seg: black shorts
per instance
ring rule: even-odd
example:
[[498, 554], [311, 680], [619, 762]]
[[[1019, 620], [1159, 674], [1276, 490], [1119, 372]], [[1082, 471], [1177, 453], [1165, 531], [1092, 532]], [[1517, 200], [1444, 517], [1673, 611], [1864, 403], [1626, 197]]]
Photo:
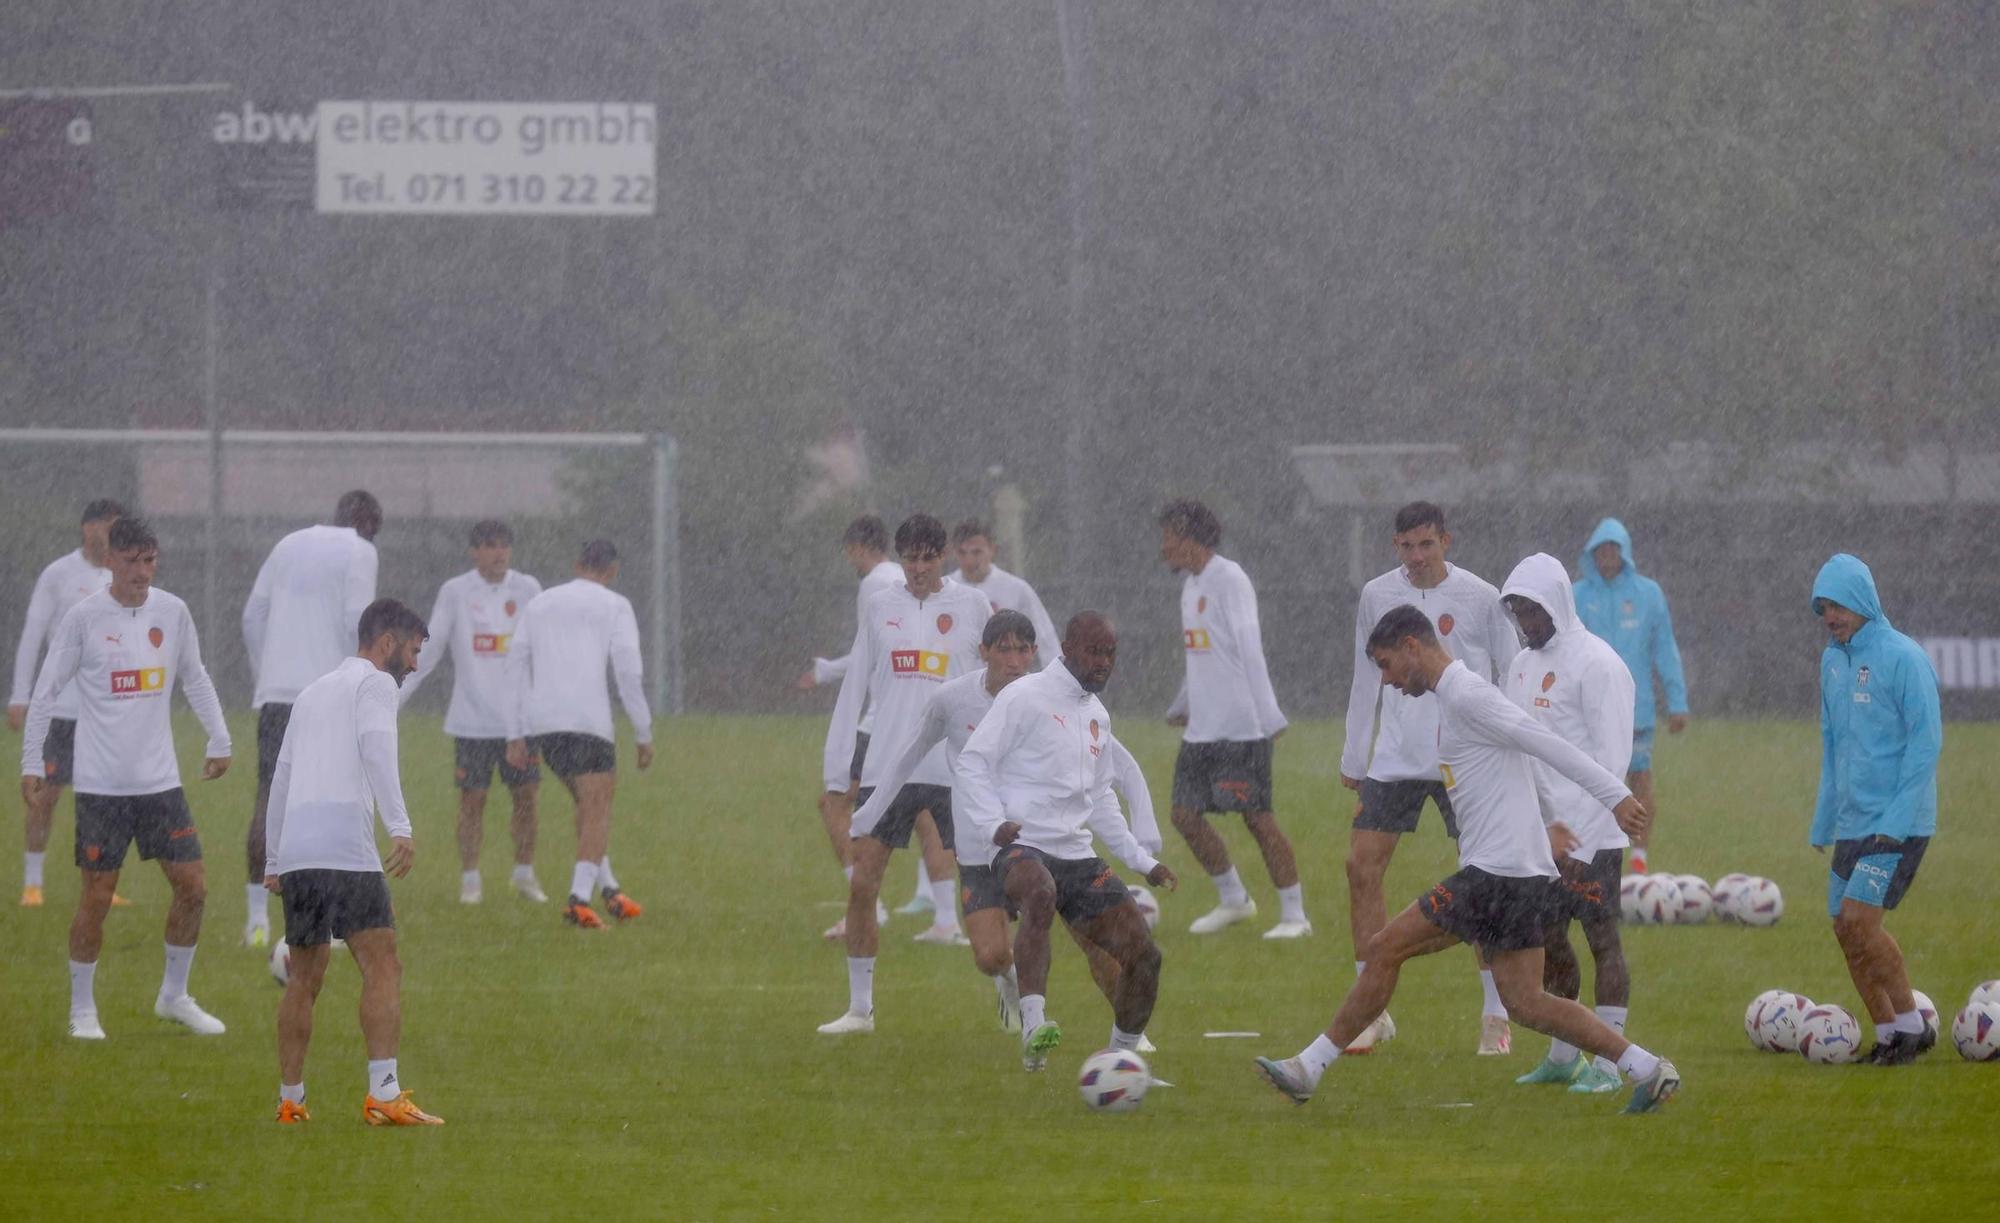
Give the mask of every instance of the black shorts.
[[990, 869], [1003, 889], [1006, 877], [1015, 865], [1024, 861], [1038, 861], [1047, 869], [1055, 882], [1057, 897], [1056, 910], [1066, 924], [1075, 927], [1130, 900], [1130, 892], [1108, 864], [1098, 857], [1077, 860], [1059, 859], [1032, 847], [1015, 844], [1001, 850]]
[[[902, 787], [874, 827], [866, 835], [896, 849], [907, 848], [918, 813], [929, 809], [943, 847], [955, 849], [949, 786], [913, 783]], [[858, 804], [865, 804], [874, 791], [874, 786], [858, 791]]]
[[960, 863], [959, 870], [961, 885], [960, 896], [963, 913], [968, 916], [983, 909], [1003, 909], [1008, 917], [1017, 916], [1016, 911], [1006, 896], [998, 872], [991, 866], [977, 866]]
[[572, 732], [554, 732], [529, 737], [530, 749], [561, 779], [568, 780], [581, 775], [616, 772], [616, 745], [611, 741], [588, 734]]
[[289, 703], [268, 702], [258, 709], [257, 736], [258, 758], [258, 779], [260, 786], [268, 787], [274, 777], [293, 706]]
[[525, 769], [517, 770], [507, 763], [505, 756], [507, 741], [503, 739], [471, 739], [455, 737], [455, 776], [458, 789], [465, 791], [483, 791], [490, 788], [492, 777], [497, 768], [501, 782], [510, 788], [540, 782], [540, 769], [531, 752], [530, 763]]
[[1171, 794], [1172, 807], [1183, 810], [1252, 813], [1272, 811], [1273, 802], [1271, 739], [1250, 741], [1182, 742], [1176, 761]]
[[1407, 834], [1417, 830], [1425, 799], [1434, 801], [1441, 816], [1448, 836], [1457, 840], [1459, 830], [1446, 788], [1442, 780], [1414, 780], [1386, 781], [1364, 778], [1359, 789], [1360, 805], [1353, 822], [1355, 829]]
[[159, 793], [136, 796], [109, 796], [78, 793], [75, 797], [75, 864], [85, 871], [116, 871], [122, 867], [128, 847], [136, 841], [141, 859], [169, 862], [200, 861], [202, 856], [201, 846], [184, 793], [179, 787]]
[[1852, 899], [1887, 910], [1896, 908], [1914, 880], [1928, 844], [1928, 836], [1902, 839], [1876, 836], [1862, 839], [1839, 840], [1835, 844], [1829, 879], [1828, 915], [1838, 917], [1843, 899]]
[[326, 869], [301, 869], [280, 875], [280, 891], [285, 922], [285, 942], [292, 947], [320, 946], [367, 930], [396, 928], [386, 878], [382, 873]]
[[850, 781], [858, 786], [861, 776], [871, 736], [865, 732], [857, 732], [855, 739], [855, 746], [850, 765]]
[[1624, 849], [1608, 849], [1597, 852], [1587, 864], [1565, 854], [1558, 861], [1559, 872], [1558, 903], [1550, 934], [1552, 938], [1569, 920], [1615, 927], [1620, 917], [1620, 890]]
[[53, 718], [49, 725], [43, 749], [44, 783], [57, 787], [68, 787], [73, 781], [74, 749], [76, 722], [72, 719]]
[[1434, 886], [1416, 902], [1422, 916], [1436, 927], [1489, 954], [1543, 947], [1548, 926], [1560, 906], [1559, 885], [1555, 879], [1541, 876], [1518, 877], [1498, 876], [1475, 867], [1466, 867]]

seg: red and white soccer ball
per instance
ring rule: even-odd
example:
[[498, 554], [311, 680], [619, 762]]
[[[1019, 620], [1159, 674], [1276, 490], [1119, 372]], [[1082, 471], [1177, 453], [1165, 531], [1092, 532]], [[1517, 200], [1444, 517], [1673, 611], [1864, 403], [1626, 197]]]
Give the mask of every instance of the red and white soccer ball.
[[2000, 1005], [2000, 980], [1990, 980], [1981, 983], [1972, 990], [1968, 999], [1968, 1003], [1979, 1003]]
[[282, 938], [274, 941], [269, 959], [271, 975], [280, 986], [288, 985], [290, 960], [290, 948]]
[[1934, 1041], [1941, 1032], [1941, 1018], [1931, 998], [1922, 991], [1913, 989], [1912, 992], [1916, 1007], [1927, 1034]]
[[1812, 1008], [1804, 1013], [1798, 1028], [1798, 1050], [1807, 1060], [1821, 1064], [1844, 1064], [1854, 1061], [1859, 1055], [1861, 1028], [1853, 1015], [1840, 1006], [1828, 1004]]
[[1679, 887], [1679, 905], [1673, 917], [1674, 924], [1702, 924], [1708, 921], [1714, 910], [1715, 904], [1712, 892], [1707, 882], [1699, 877], [1691, 875], [1676, 876]]
[[1770, 1051], [1764, 1043], [1761, 1032], [1761, 1016], [1763, 1007], [1785, 991], [1770, 989], [1760, 994], [1751, 1001], [1744, 1014], [1743, 1027], [1753, 1047], [1763, 1051]]
[[1733, 872], [1723, 876], [1714, 882], [1711, 889], [1713, 898], [1715, 915], [1721, 920], [1727, 922], [1736, 920], [1732, 910], [1734, 896], [1754, 878], [1742, 872]]
[[1681, 900], [1679, 882], [1671, 875], [1649, 875], [1644, 877], [1637, 890], [1635, 900], [1639, 923], [1651, 925], [1670, 924], [1679, 912]]
[[1801, 994], [1779, 990], [1761, 995], [1745, 1022], [1754, 1046], [1766, 1052], [1794, 1052], [1799, 1050], [1804, 1015], [1816, 1008], [1813, 1001]]
[[1961, 1057], [1969, 1061], [1986, 1062], [2000, 1060], [2000, 1003], [1982, 1002], [1971, 1002], [1957, 1014], [1952, 1029], [1953, 1042]]
[[1090, 1110], [1102, 1112], [1128, 1112], [1136, 1110], [1144, 1099], [1151, 1081], [1150, 1069], [1136, 1053], [1114, 1049], [1106, 1049], [1090, 1055], [1083, 1064], [1078, 1083], [1080, 1094]]
[[1783, 897], [1778, 885], [1770, 879], [1758, 877], [1750, 880], [1732, 894], [1729, 911], [1735, 920], [1745, 925], [1756, 927], [1768, 927], [1776, 924], [1784, 911]]
[[1154, 929], [1160, 917], [1161, 909], [1158, 900], [1149, 890], [1142, 886], [1133, 885], [1127, 887], [1132, 899], [1142, 916], [1148, 929]]
[[1620, 885], [1620, 917], [1627, 924], [1639, 924], [1641, 920], [1638, 898], [1640, 888], [1649, 876], [1642, 875], [1624, 875]]

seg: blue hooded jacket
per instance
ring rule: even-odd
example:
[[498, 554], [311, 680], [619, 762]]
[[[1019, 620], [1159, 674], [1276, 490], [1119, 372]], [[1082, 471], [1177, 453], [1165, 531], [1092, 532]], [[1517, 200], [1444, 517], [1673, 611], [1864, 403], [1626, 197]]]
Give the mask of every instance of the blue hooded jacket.
[[[1688, 713], [1686, 684], [1666, 597], [1657, 582], [1638, 573], [1628, 531], [1618, 519], [1607, 517], [1597, 526], [1579, 557], [1579, 577], [1575, 580], [1577, 612], [1587, 630], [1611, 644], [1630, 669], [1635, 683], [1635, 732], [1650, 731], [1656, 724], [1654, 677], [1656, 671], [1664, 688], [1669, 714]], [[1617, 543], [1623, 562], [1623, 569], [1608, 582], [1600, 575], [1591, 552], [1605, 542]]]
[[1936, 772], [1942, 745], [1942, 720], [1937, 674], [1922, 646], [1894, 628], [1883, 612], [1871, 572], [1861, 559], [1837, 553], [1821, 568], [1812, 588], [1816, 616], [1820, 599], [1833, 601], [1868, 618], [1845, 645], [1830, 641], [1821, 658], [1822, 771], [1810, 842], [1816, 846], [1880, 835], [1897, 839], [1932, 836], [1936, 823]]

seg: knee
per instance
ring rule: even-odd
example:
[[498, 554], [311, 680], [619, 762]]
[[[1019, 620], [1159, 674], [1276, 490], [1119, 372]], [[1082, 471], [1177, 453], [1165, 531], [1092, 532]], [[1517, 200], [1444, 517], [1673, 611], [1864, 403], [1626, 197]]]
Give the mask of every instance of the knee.
[[1148, 941], [1133, 958], [1132, 962], [1127, 969], [1128, 972], [1147, 978], [1158, 980], [1164, 958], [1157, 945]]
[[1539, 1008], [1541, 1001], [1545, 994], [1539, 983], [1528, 985], [1514, 980], [1503, 980], [1496, 977], [1495, 984], [1503, 1005], [1511, 1014], [1525, 1018], [1533, 1016]]
[[974, 956], [976, 969], [985, 976], [997, 976], [1005, 973], [1011, 964], [1011, 955], [1003, 942], [1000, 946], [989, 948], [975, 948]]
[[1024, 919], [1045, 925], [1052, 922], [1056, 904], [1056, 890], [1051, 882], [1039, 881], [1026, 890], [1017, 902]]
[[1184, 837], [1194, 835], [1205, 827], [1205, 821], [1201, 812], [1190, 808], [1176, 807], [1171, 810], [1171, 820], [1174, 826]]
[[205, 878], [197, 877], [176, 882], [173, 890], [175, 903], [187, 908], [199, 908], [205, 905], [207, 894]]
[[1866, 939], [1866, 927], [1863, 921], [1846, 913], [1833, 917], [1833, 933], [1842, 948], [1851, 954], [1857, 954], [1863, 949]]
[[1351, 890], [1369, 891], [1379, 888], [1384, 872], [1384, 864], [1352, 848], [1344, 863], [1348, 884]]

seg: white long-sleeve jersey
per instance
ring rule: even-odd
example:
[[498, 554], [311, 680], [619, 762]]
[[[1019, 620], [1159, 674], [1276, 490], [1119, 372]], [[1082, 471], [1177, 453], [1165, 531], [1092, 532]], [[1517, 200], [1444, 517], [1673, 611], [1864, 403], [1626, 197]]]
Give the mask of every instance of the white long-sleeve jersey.
[[453, 665], [453, 689], [443, 728], [447, 734], [468, 739], [504, 738], [507, 733], [508, 676], [507, 665], [515, 628], [524, 609], [544, 589], [534, 577], [511, 569], [496, 583], [488, 582], [474, 569], [442, 583], [428, 621], [431, 638], [419, 655], [419, 668], [405, 679], [399, 698], [405, 706], [426, 678], [435, 672], [448, 653]]
[[1186, 742], [1251, 741], [1272, 738], [1288, 724], [1277, 703], [1265, 660], [1255, 590], [1239, 564], [1213, 554], [1200, 573], [1185, 575], [1181, 597], [1181, 615], [1186, 666], [1185, 680], [1168, 714], [1188, 718], [1183, 737]]
[[[34, 692], [37, 662], [44, 644], [69, 610], [79, 601], [106, 588], [111, 577], [108, 569], [91, 563], [78, 548], [45, 566], [34, 584], [15, 658], [9, 705], [28, 705]], [[78, 699], [72, 691], [65, 689], [56, 694], [52, 716], [73, 721], [77, 716]]]
[[1630, 796], [1623, 783], [1577, 748], [1535, 722], [1492, 683], [1468, 669], [1463, 660], [1454, 660], [1444, 671], [1435, 689], [1439, 714], [1439, 769], [1459, 825], [1460, 865], [1508, 877], [1556, 876], [1532, 766], [1537, 759], [1581, 786], [1608, 809]]
[[994, 612], [1012, 610], [1027, 616], [1035, 631], [1039, 667], [1044, 668], [1056, 664], [1060, 658], [1060, 635], [1037, 592], [1025, 579], [993, 565], [982, 582], [974, 583], [965, 578], [962, 572], [953, 575], [957, 580], [986, 596]]
[[267, 876], [308, 869], [379, 872], [383, 867], [373, 832], [376, 817], [392, 838], [413, 835], [398, 773], [397, 688], [392, 678], [365, 658], [352, 657], [309, 685], [297, 696], [274, 775], [267, 818]]
[[[863, 610], [823, 748], [823, 783], [828, 793], [847, 790], [858, 723], [863, 707], [871, 703], [876, 723], [863, 764], [861, 787], [876, 787], [895, 751], [886, 745], [902, 743], [914, 736], [935, 686], [979, 668], [978, 644], [991, 609], [984, 596], [947, 577], [939, 591], [920, 601], [903, 584], [875, 593]], [[909, 777], [914, 783], [950, 785], [950, 775], [940, 753], [934, 750]]]
[[961, 813], [986, 863], [999, 851], [992, 838], [1003, 822], [1014, 821], [1021, 828], [1017, 843], [1065, 860], [1093, 858], [1092, 834], [1133, 871], [1149, 875], [1158, 861], [1140, 844], [1120, 813], [1113, 791], [1114, 765], [1109, 714], [1095, 695], [1084, 690], [1066, 666], [1055, 666], [1017, 680], [1002, 691], [959, 755], [953, 802], [955, 819]]
[[[1635, 684], [1628, 667], [1611, 645], [1587, 631], [1576, 612], [1572, 585], [1566, 568], [1555, 557], [1537, 553], [1518, 564], [1502, 588], [1503, 596], [1520, 595], [1548, 610], [1557, 631], [1541, 649], [1523, 649], [1511, 662], [1505, 688], [1512, 701], [1539, 724], [1580, 749], [1614, 777], [1626, 776], [1633, 747]], [[1600, 851], [1624, 848], [1631, 843], [1607, 807], [1581, 786], [1537, 759], [1532, 765], [1545, 820], [1564, 822], [1580, 841], [1569, 856], [1587, 862]]]
[[[860, 625], [869, 600], [882, 590], [896, 588], [904, 583], [904, 575], [901, 565], [894, 561], [885, 559], [874, 566], [858, 583], [856, 599], [856, 625]], [[843, 680], [849, 669], [850, 655], [831, 659], [815, 657], [813, 661], [814, 684], [819, 685], [833, 684]], [[874, 711], [872, 704], [866, 706], [857, 724], [857, 733], [872, 734], [874, 723]]]
[[612, 742], [616, 739], [606, 673], [612, 678], [639, 745], [652, 743], [651, 715], [645, 692], [636, 616], [629, 600], [599, 582], [580, 577], [550, 588], [530, 601], [521, 612], [509, 649], [509, 700], [506, 738], [562, 732], [589, 734]]
[[359, 617], [375, 597], [378, 566], [377, 548], [352, 528], [317, 524], [286, 535], [271, 551], [259, 571], [242, 616], [242, 629], [254, 680], [253, 709], [269, 703], [290, 703], [308, 683], [338, 666], [358, 648]]
[[1435, 780], [1438, 766], [1438, 715], [1433, 694], [1410, 698], [1381, 682], [1381, 672], [1365, 651], [1367, 639], [1382, 616], [1397, 605], [1411, 604], [1426, 613], [1445, 648], [1478, 675], [1494, 681], [1521, 646], [1517, 633], [1493, 586], [1464, 569], [1448, 565], [1445, 581], [1428, 590], [1415, 587], [1401, 567], [1370, 580], [1361, 591], [1355, 623], [1352, 677], [1339, 773], [1348, 778], [1384, 781]]
[[202, 662], [195, 625], [183, 601], [155, 587], [140, 608], [124, 608], [106, 589], [77, 602], [58, 624], [29, 708], [24, 730], [22, 775], [42, 775], [44, 748], [57, 693], [70, 686], [79, 698], [73, 784], [80, 794], [112, 796], [150, 795], [181, 786], [172, 733], [170, 695], [177, 682], [208, 735], [207, 757], [229, 758], [232, 747], [220, 700]]

